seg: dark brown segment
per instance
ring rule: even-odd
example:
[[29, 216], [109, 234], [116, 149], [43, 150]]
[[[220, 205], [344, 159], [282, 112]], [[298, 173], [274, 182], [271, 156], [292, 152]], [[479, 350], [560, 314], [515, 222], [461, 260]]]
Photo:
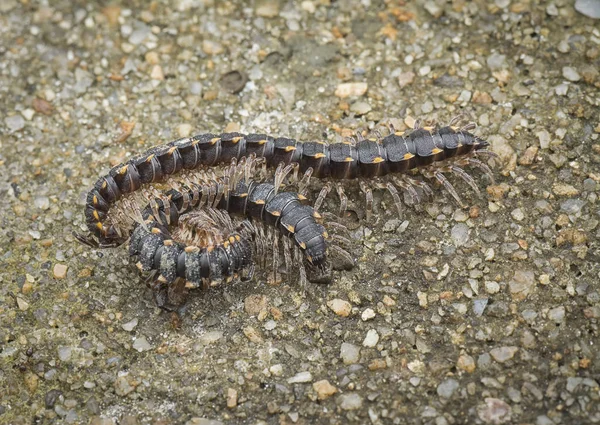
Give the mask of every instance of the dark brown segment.
[[300, 170], [303, 172], [309, 168], [313, 168], [313, 176], [317, 178], [325, 177], [329, 175], [330, 158], [329, 145], [323, 142], [305, 142], [303, 145], [302, 156], [300, 160]]
[[355, 147], [348, 143], [336, 143], [330, 145], [330, 176], [335, 179], [352, 179], [357, 177], [358, 173], [358, 155]]
[[221, 140], [221, 152], [219, 162], [224, 163], [229, 163], [234, 158], [238, 159], [245, 155], [246, 149], [246, 140], [244, 135], [240, 133], [224, 133], [219, 136]]
[[273, 167], [277, 166], [281, 163], [288, 164], [299, 161], [302, 155], [302, 143], [298, 143], [296, 140], [287, 138], [276, 138], [274, 142], [273, 154], [271, 158], [268, 158], [268, 164]]
[[264, 134], [250, 134], [246, 136], [246, 155], [249, 156], [252, 154], [256, 155], [256, 157], [260, 158], [262, 157], [268, 159], [272, 157], [274, 148], [274, 139], [271, 137]]
[[356, 147], [358, 154], [359, 166], [359, 174], [363, 177], [369, 178], [383, 175], [386, 161], [386, 156], [385, 149], [377, 140], [369, 139], [359, 141]]

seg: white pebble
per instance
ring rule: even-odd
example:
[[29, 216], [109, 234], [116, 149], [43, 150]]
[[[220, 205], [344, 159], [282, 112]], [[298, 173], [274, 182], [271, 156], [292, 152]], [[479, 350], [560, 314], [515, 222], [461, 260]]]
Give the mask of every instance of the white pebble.
[[379, 340], [379, 335], [375, 329], [372, 329], [368, 331], [366, 336], [363, 342], [363, 346], [367, 347], [372, 348], [376, 346]]

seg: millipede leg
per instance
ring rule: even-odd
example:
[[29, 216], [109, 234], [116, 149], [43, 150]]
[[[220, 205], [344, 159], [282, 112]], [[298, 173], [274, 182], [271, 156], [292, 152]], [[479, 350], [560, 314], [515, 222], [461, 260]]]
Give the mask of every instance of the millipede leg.
[[398, 191], [394, 185], [390, 182], [386, 183], [386, 188], [391, 195], [394, 201], [394, 203], [398, 211], [399, 218], [403, 216], [403, 211], [401, 199]]
[[473, 153], [474, 156], [491, 158], [495, 159], [499, 159], [499, 155], [493, 151], [482, 149], [479, 150], [475, 150]]
[[457, 175], [461, 178], [476, 192], [478, 196], [482, 196], [475, 180], [465, 171], [461, 168], [455, 165], [450, 165], [449, 167], [451, 171], [452, 172]]
[[477, 124], [473, 122], [470, 122], [459, 129], [459, 131], [464, 132], [470, 131], [475, 129], [477, 128]]
[[310, 167], [304, 172], [303, 176], [298, 185], [298, 192], [303, 195], [306, 195], [306, 190], [307, 190], [310, 183], [310, 179], [313, 173], [313, 169], [314, 168]]
[[336, 252], [339, 255], [348, 263], [354, 265], [355, 261], [351, 254], [339, 246], [334, 244], [330, 245], [331, 250]]
[[395, 179], [394, 182], [400, 187], [406, 190], [409, 194], [411, 198], [411, 202], [414, 206], [420, 202], [420, 197], [418, 193], [412, 184], [411, 180], [407, 180], [406, 176], [404, 176], [399, 180]]
[[273, 260], [272, 264], [273, 272], [273, 284], [277, 284], [278, 280], [279, 254], [280, 256], [279, 249], [279, 239], [278, 235], [275, 235], [273, 239]]
[[366, 218], [369, 222], [372, 216], [373, 208], [373, 195], [371, 187], [370, 188], [366, 182], [361, 180], [360, 183], [360, 187], [364, 194], [365, 192], [366, 210]]
[[337, 183], [337, 192], [340, 200], [340, 204], [339, 215], [341, 216], [347, 209], [347, 205], [348, 199], [344, 191], [343, 187], [341, 183]]
[[289, 281], [289, 279], [292, 273], [292, 261], [291, 250], [290, 239], [286, 238], [285, 237], [283, 245], [284, 258], [286, 269], [286, 275]]
[[417, 130], [421, 128], [422, 122], [422, 120], [421, 119], [417, 119], [414, 123], [413, 128], [413, 130]]
[[453, 197], [461, 207], [461, 208], [465, 208], [466, 206], [462, 201], [452, 184], [451, 184], [441, 172], [437, 171], [435, 171], [434, 176], [446, 189]]
[[489, 178], [492, 185], [496, 184], [495, 183], [495, 180], [491, 168], [486, 164], [474, 158], [466, 158], [467, 163], [474, 166], [478, 167]]
[[280, 163], [275, 173], [274, 183], [275, 195], [281, 187], [286, 177], [289, 173], [292, 170], [293, 166], [292, 164], [288, 164], [288, 165], [284, 167], [284, 163]]
[[319, 194], [315, 202], [314, 207], [315, 212], [318, 212], [327, 195], [331, 190], [331, 185], [328, 181], [328, 183], [324, 185]]
[[454, 126], [464, 119], [465, 116], [464, 113], [460, 113], [451, 119], [452, 120], [448, 123], [448, 127], [452, 127]]
[[433, 191], [429, 185], [425, 182], [421, 180], [412, 179], [412, 178], [405, 176], [405, 179], [413, 186], [419, 187], [424, 193], [425, 193], [426, 197], [430, 198], [433, 197]]
[[292, 163], [293, 170], [292, 177], [293, 182], [298, 182], [299, 180], [299, 176], [300, 164], [298, 163]]

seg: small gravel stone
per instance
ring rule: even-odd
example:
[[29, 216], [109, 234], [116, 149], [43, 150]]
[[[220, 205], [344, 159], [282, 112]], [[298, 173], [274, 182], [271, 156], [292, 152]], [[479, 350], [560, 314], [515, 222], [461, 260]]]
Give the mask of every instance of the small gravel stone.
[[518, 221], [522, 221], [525, 217], [525, 216], [521, 208], [516, 208], [518, 209], [514, 209], [511, 213], [512, 218]]
[[372, 319], [375, 318], [376, 314], [374, 310], [370, 308], [368, 308], [364, 310], [361, 315], [361, 319], [364, 321], [367, 321]]
[[57, 401], [62, 394], [62, 391], [61, 391], [57, 389], [53, 389], [48, 391], [45, 395], [44, 400], [45, 407], [48, 409], [53, 409]]
[[255, 3], [255, 12], [257, 16], [269, 18], [273, 18], [279, 15], [280, 6], [280, 2], [277, 0], [260, 0]]
[[548, 318], [558, 324], [562, 323], [564, 321], [565, 315], [565, 307], [563, 306], [558, 306], [560, 307], [553, 308], [548, 311]]
[[350, 111], [354, 113], [358, 116], [360, 116], [366, 114], [372, 110], [372, 109], [369, 103], [363, 101], [359, 101], [354, 103], [350, 106]]
[[313, 378], [311, 373], [308, 371], [303, 371], [305, 372], [301, 372], [290, 378], [286, 381], [290, 384], [311, 382]]
[[342, 317], [346, 317], [350, 315], [352, 310], [351, 304], [347, 301], [340, 299], [334, 299], [327, 302], [327, 306], [337, 315]]
[[518, 351], [518, 347], [512, 346], [505, 346], [496, 348], [490, 350], [490, 354], [498, 363], [503, 363], [513, 358], [517, 351]]
[[365, 94], [368, 88], [368, 84], [364, 82], [357, 82], [353, 83], [342, 83], [338, 85], [335, 91], [335, 96], [342, 98], [351, 97], [361, 96]]
[[372, 329], [368, 331], [366, 336], [364, 340], [363, 341], [363, 346], [371, 348], [376, 346], [379, 340], [379, 336], [378, 332], [374, 329]]
[[448, 398], [452, 397], [453, 394], [456, 389], [459, 388], [459, 382], [453, 379], [446, 379], [446, 380], [439, 384], [437, 388], [437, 393], [440, 397], [444, 398]]
[[226, 403], [226, 404], [229, 409], [233, 409], [237, 406], [238, 394], [237, 390], [233, 388], [228, 388], [227, 392]]
[[130, 321], [125, 323], [122, 325], [122, 329], [128, 332], [131, 332], [138, 324], [138, 320], [139, 319], [135, 318]]
[[411, 71], [407, 72], [405, 72], [400, 74], [398, 77], [398, 81], [400, 88], [403, 88], [413, 83], [415, 77], [415, 73]]
[[600, 19], [600, 0], [576, 0], [575, 5], [575, 10], [580, 13], [590, 18], [595, 19]]
[[498, 425], [511, 422], [512, 409], [507, 403], [500, 399], [487, 397], [484, 401], [485, 403], [478, 406], [477, 412], [480, 419], [487, 424]]
[[180, 124], [177, 128], [178, 135], [182, 138], [187, 137], [191, 134], [192, 129], [192, 125], [187, 123], [182, 123], [184, 124]]
[[488, 67], [491, 71], [495, 71], [507, 68], [509, 66], [508, 65], [506, 61], [506, 56], [501, 54], [495, 53], [493, 53], [487, 58], [486, 62]]
[[575, 82], [579, 81], [581, 78], [580, 74], [579, 74], [575, 68], [568, 66], [562, 68], [562, 73], [563, 77], [570, 81]]
[[140, 336], [142, 337], [137, 337], [133, 343], [133, 348], [139, 352], [142, 352], [147, 351], [152, 349], [151, 345], [150, 345], [145, 336]]
[[361, 408], [363, 402], [362, 398], [359, 394], [355, 393], [346, 393], [348, 394], [343, 394], [339, 396], [337, 400], [337, 404], [344, 410], [356, 410]]
[[469, 239], [469, 229], [466, 223], [458, 223], [453, 226], [451, 233], [451, 237], [455, 246], [459, 247], [465, 245]]
[[120, 376], [115, 380], [115, 384], [114, 385], [116, 394], [120, 396], [125, 396], [135, 390], [135, 386], [131, 385], [126, 376]]
[[535, 286], [535, 276], [533, 271], [525, 270], [517, 270], [512, 278], [509, 283], [509, 290], [513, 299], [519, 301], [525, 299], [531, 292]]
[[360, 359], [360, 347], [353, 344], [344, 342], [341, 346], [340, 355], [342, 359], [344, 364], [348, 365], [358, 363]]
[[209, 331], [205, 333], [199, 338], [199, 342], [204, 345], [209, 345], [214, 343], [220, 340], [223, 336], [223, 332], [219, 330], [215, 330], [213, 331]]
[[321, 380], [313, 383], [313, 388], [317, 394], [318, 400], [324, 400], [328, 398], [338, 392], [338, 389], [334, 386], [327, 380]]
[[25, 120], [23, 116], [21, 115], [14, 115], [7, 117], [3, 120], [11, 133], [14, 132], [18, 131], [24, 128], [25, 126]]
[[573, 186], [572, 185], [559, 183], [560, 184], [555, 184], [552, 188], [553, 193], [557, 195], [562, 196], [570, 197], [579, 195], [579, 190], [578, 190]]
[[54, 278], [59, 279], [63, 279], [66, 277], [68, 268], [65, 264], [56, 263], [53, 269], [53, 274]]
[[60, 360], [63, 361], [69, 361], [71, 357], [72, 353], [72, 347], [66, 346], [62, 346], [58, 347], [58, 355]]
[[457, 367], [462, 370], [467, 371], [465, 372], [472, 373], [476, 368], [475, 362], [474, 358], [467, 354], [462, 354], [464, 355], [459, 356], [457, 363]]

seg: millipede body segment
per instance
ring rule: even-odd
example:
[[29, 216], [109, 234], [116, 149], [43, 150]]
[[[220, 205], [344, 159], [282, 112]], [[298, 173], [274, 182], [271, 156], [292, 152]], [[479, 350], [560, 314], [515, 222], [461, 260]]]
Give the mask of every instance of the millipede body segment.
[[[238, 133], [204, 134], [176, 140], [166, 145], [155, 147], [145, 153], [111, 169], [107, 175], [99, 178], [87, 196], [85, 210], [86, 224], [99, 245], [113, 246], [123, 243], [128, 235], [122, 235], [115, 226], [107, 225], [105, 220], [112, 205], [125, 195], [136, 191], [146, 184], [160, 182], [166, 178], [183, 170], [193, 170], [254, 156], [265, 159], [267, 166], [275, 167], [281, 164], [297, 164], [298, 168], [308, 176], [337, 179], [374, 178], [394, 173], [405, 173], [418, 167], [425, 167], [455, 157], [460, 157], [487, 147], [488, 143], [465, 129], [449, 125], [438, 129], [428, 128], [417, 128], [408, 134], [393, 131], [385, 137], [362, 139], [354, 143], [348, 141], [329, 144], [320, 141], [304, 142], [282, 137], [276, 138], [263, 134], [242, 134]], [[243, 207], [251, 215], [263, 210], [256, 201], [266, 201], [270, 195], [265, 187], [255, 186], [253, 192], [258, 198], [251, 200], [249, 191], [247, 200], [225, 197], [233, 204], [226, 209], [238, 210]], [[439, 172], [434, 176], [447, 187], [456, 199], [456, 193], [451, 190], [451, 186]], [[285, 233], [287, 221], [278, 218], [281, 229]], [[466, 179], [465, 173], [456, 166], [453, 170]], [[287, 216], [296, 218], [302, 210], [294, 208], [294, 214]], [[80, 237], [83, 242], [94, 243], [91, 237]], [[276, 220], [267, 210], [265, 220]], [[284, 202], [285, 198], [277, 197], [275, 203]]]

